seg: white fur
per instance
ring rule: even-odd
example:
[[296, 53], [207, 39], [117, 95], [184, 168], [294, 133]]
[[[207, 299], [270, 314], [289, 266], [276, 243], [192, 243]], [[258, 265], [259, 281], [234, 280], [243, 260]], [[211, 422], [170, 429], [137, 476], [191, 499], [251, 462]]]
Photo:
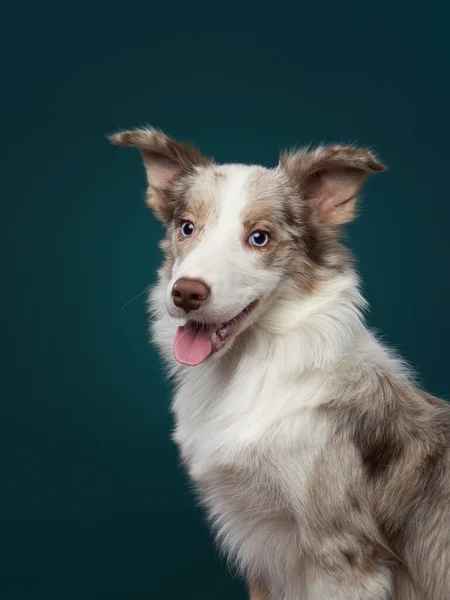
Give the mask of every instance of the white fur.
[[[321, 577], [317, 577], [313, 580], [307, 582], [307, 593], [304, 597], [310, 600], [368, 600], [391, 599], [390, 593], [392, 588], [392, 576], [388, 569], [383, 569], [371, 576], [363, 586], [359, 586], [357, 589], [341, 591], [333, 582]], [[289, 600], [303, 597], [295, 594], [289, 594]]]
[[[167, 311], [174, 317], [184, 316], [183, 311], [174, 306], [171, 296], [171, 290], [175, 281], [181, 278], [201, 279], [211, 287], [214, 298], [213, 302], [208, 304], [208, 309], [197, 309], [195, 318], [199, 320], [206, 319], [210, 321], [224, 322], [232, 318], [258, 297], [270, 294], [279, 281], [280, 273], [272, 272], [258, 268], [259, 264], [256, 253], [246, 249], [243, 243], [244, 231], [241, 218], [248, 201], [246, 194], [246, 185], [249, 175], [255, 167], [240, 165], [222, 166], [219, 172], [225, 176], [216, 182], [207, 181], [197, 190], [199, 194], [204, 193], [204, 187], [213, 187], [216, 217], [207, 223], [203, 231], [199, 233], [201, 239], [186, 257], [176, 260], [171, 279], [166, 288], [165, 299]], [[197, 191], [194, 183], [193, 194]]]

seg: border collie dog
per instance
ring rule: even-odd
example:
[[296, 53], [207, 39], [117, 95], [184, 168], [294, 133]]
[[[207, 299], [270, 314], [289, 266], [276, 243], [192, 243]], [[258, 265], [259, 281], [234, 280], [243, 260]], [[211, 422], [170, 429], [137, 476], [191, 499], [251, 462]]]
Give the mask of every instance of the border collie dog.
[[277, 168], [216, 163], [189, 145], [173, 140], [160, 131], [151, 128], [117, 133], [109, 137], [114, 145], [137, 147], [141, 152], [148, 181], [147, 204], [166, 227], [163, 264], [149, 297], [152, 336], [177, 386], [172, 405], [175, 421], [174, 438], [222, 549], [247, 581], [251, 600], [446, 600], [450, 599], [450, 406], [419, 388], [403, 362], [374, 336], [364, 323], [365, 303], [351, 256], [340, 242], [341, 227], [354, 218], [358, 194], [366, 177], [384, 168], [370, 150], [344, 145], [328, 145], [282, 153]]

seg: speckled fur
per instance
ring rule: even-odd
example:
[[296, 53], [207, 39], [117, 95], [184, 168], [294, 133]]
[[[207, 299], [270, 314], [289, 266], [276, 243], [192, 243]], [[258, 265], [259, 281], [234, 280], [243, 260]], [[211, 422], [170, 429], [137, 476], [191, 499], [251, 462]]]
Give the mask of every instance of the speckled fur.
[[[450, 410], [447, 404], [426, 394], [417, 386], [408, 368], [367, 329], [363, 317], [365, 305], [350, 255], [340, 243], [341, 225], [355, 217], [358, 192], [366, 176], [384, 169], [369, 150], [339, 145], [282, 153], [277, 169], [215, 164], [187, 146], [175, 142], [152, 129], [113, 135], [113, 143], [141, 148], [150, 186], [149, 205], [168, 227], [163, 247], [166, 259], [150, 297], [152, 335], [177, 386], [173, 404], [175, 423], [174, 439], [179, 445], [181, 458], [195, 484], [221, 549], [248, 581], [251, 600], [447, 600], [450, 596]], [[198, 320], [228, 320], [256, 296], [261, 302], [231, 346], [195, 368], [182, 367], [172, 358], [172, 344], [181, 316], [170, 303], [170, 289], [176, 276], [202, 276], [212, 288], [211, 300], [199, 312]], [[272, 233], [271, 244], [259, 251], [245, 245], [249, 231], [263, 227]], [[180, 220], [188, 216], [196, 222], [196, 235], [187, 242], [179, 234]]]

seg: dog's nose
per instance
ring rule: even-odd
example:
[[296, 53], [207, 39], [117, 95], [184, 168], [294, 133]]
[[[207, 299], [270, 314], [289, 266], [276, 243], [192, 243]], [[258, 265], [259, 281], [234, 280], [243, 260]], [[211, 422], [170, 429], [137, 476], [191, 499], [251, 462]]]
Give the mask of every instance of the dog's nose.
[[193, 279], [181, 278], [175, 282], [172, 291], [172, 298], [175, 305], [183, 309], [187, 313], [191, 311], [200, 308], [201, 304], [207, 299], [210, 293], [210, 288], [202, 281]]

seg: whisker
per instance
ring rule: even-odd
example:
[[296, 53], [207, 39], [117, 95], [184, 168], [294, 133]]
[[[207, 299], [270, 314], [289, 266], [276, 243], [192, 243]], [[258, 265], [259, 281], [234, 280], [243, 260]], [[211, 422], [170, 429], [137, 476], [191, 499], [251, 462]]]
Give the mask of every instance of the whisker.
[[149, 286], [145, 286], [147, 287], [140, 293], [136, 295], [130, 299], [124, 304], [120, 310], [121, 311], [125, 309], [129, 304], [135, 300], [148, 292], [149, 288]]

